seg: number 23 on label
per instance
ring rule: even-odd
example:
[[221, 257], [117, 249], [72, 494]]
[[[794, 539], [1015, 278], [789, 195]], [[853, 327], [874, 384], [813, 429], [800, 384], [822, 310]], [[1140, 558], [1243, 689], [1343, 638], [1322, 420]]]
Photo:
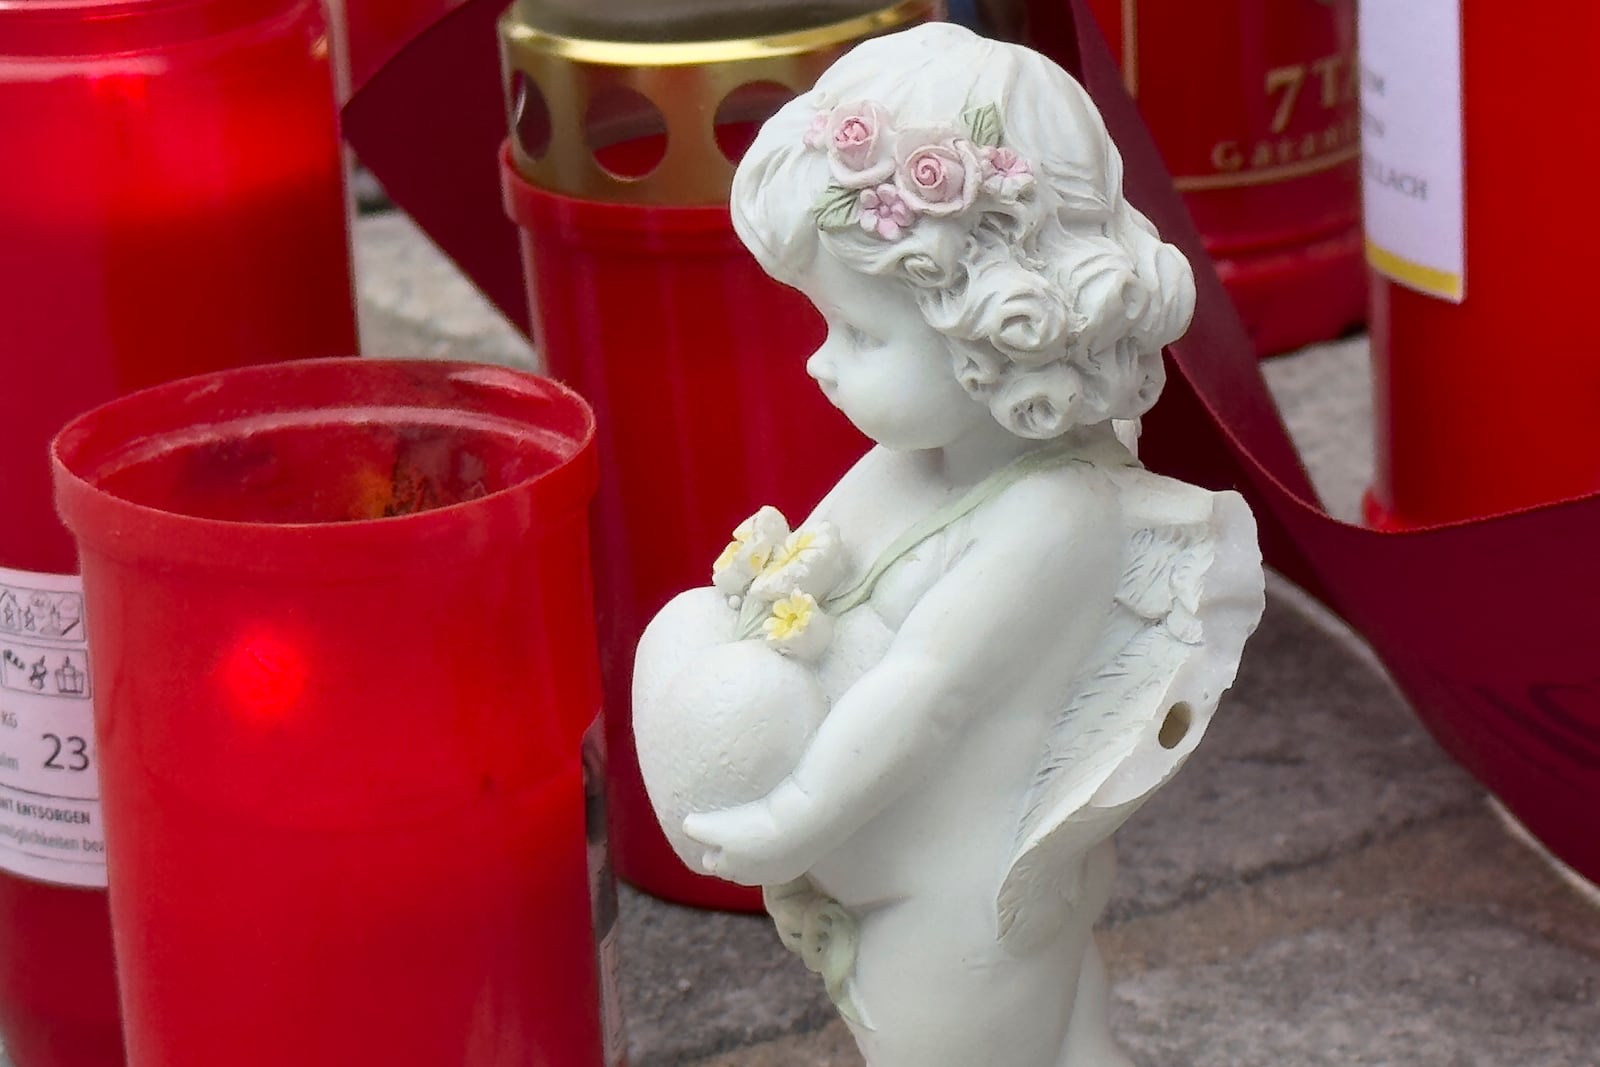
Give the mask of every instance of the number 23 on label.
[[86, 771], [90, 766], [86, 740], [82, 737], [74, 735], [63, 738], [55, 733], [45, 733], [42, 739], [52, 746], [51, 754], [44, 760], [43, 767], [47, 769], [74, 772]]

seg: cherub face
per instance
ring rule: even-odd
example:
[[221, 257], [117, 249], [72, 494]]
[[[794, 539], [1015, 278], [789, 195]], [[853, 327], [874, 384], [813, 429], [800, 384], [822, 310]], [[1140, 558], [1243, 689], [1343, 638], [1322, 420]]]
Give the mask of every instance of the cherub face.
[[828, 397], [864, 434], [887, 448], [904, 451], [943, 448], [993, 420], [986, 406], [974, 399], [957, 381], [947, 340], [925, 322], [909, 296], [896, 284], [849, 270], [823, 251], [801, 281], [800, 288], [826, 318], [828, 337], [808, 360], [806, 368]]

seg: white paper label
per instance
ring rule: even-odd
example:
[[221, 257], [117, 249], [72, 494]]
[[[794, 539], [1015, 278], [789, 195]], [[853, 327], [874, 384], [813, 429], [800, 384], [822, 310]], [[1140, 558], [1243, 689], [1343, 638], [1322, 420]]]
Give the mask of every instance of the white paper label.
[[1465, 298], [1465, 281], [1460, 0], [1362, 0], [1359, 9], [1364, 209], [1368, 260], [1374, 269], [1413, 289], [1458, 303]]
[[0, 868], [29, 878], [72, 886], [105, 887], [105, 850], [94, 749], [92, 699], [94, 690], [88, 663], [81, 580], [76, 576], [32, 573], [0, 568]]

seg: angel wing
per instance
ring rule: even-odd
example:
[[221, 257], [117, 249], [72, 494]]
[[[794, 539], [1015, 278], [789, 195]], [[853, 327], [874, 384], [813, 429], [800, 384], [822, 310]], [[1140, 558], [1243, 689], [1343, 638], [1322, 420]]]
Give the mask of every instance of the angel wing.
[[1116, 828], [1182, 765], [1202, 737], [1220, 697], [1235, 677], [1244, 644], [1264, 609], [1264, 582], [1253, 516], [1237, 492], [1211, 493], [1134, 467], [1108, 472], [1121, 490], [1127, 541], [1124, 569], [1104, 634], [1056, 721], [1039, 764], [997, 903], [1000, 938], [1010, 950], [1023, 953], [1049, 939], [1059, 928], [1078, 898], [1083, 856]]

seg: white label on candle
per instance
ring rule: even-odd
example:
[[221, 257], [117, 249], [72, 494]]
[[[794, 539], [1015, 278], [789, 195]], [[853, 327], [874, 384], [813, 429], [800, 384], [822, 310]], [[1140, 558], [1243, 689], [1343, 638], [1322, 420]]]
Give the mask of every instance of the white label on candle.
[[1359, 44], [1363, 138], [1363, 194], [1368, 260], [1374, 269], [1410, 288], [1460, 304], [1465, 295], [1464, 174], [1462, 122], [1460, 0], [1362, 0], [1359, 10]]
[[0, 868], [25, 877], [60, 884], [98, 888], [106, 885], [105, 849], [94, 748], [92, 698], [94, 689], [88, 662], [81, 579], [72, 575], [38, 574], [0, 568]]

